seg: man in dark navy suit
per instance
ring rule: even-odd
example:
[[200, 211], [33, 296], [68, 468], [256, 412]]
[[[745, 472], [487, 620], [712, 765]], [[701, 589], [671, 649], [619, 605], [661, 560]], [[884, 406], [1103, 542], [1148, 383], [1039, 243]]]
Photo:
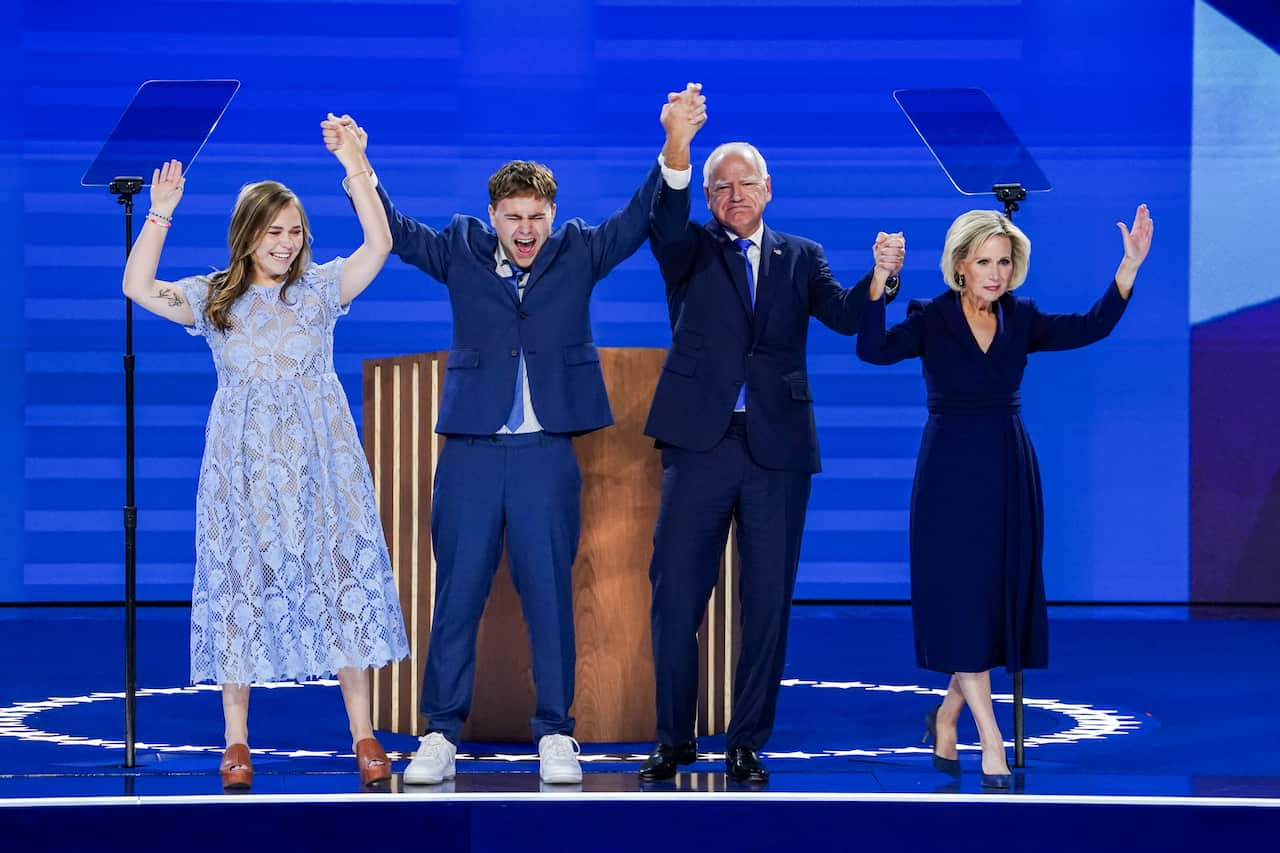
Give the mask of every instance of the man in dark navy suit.
[[[514, 160], [500, 168], [489, 180], [488, 223], [459, 214], [440, 232], [399, 212], [379, 185], [397, 256], [448, 286], [454, 328], [436, 430], [447, 438], [437, 466], [431, 522], [437, 569], [437, 594], [421, 704], [429, 728], [403, 778], [409, 784], [434, 784], [454, 777], [456, 748], [471, 704], [478, 625], [505, 539], [512, 576], [529, 630], [536, 695], [532, 731], [539, 750], [541, 779], [556, 784], [582, 781], [570, 709], [574, 696], [575, 655], [571, 573], [579, 538], [581, 476], [570, 438], [613, 423], [590, 323], [589, 298], [596, 283], [646, 241], [652, 200], [661, 179], [656, 161], [627, 205], [596, 227], [574, 218], [555, 229], [557, 183], [549, 169], [538, 163]], [[668, 160], [686, 156], [692, 129], [667, 127]], [[703, 120], [686, 110], [690, 123]]]
[[[737, 523], [740, 560], [741, 650], [734, 681], [732, 718], [727, 735], [726, 772], [734, 780], [761, 783], [769, 776], [758, 755], [772, 730], [811, 477], [821, 468], [805, 357], [810, 316], [845, 336], [855, 334], [873, 275], [884, 283], [894, 271], [893, 261], [876, 241], [876, 268], [850, 289], [836, 283], [818, 243], [769, 229], [761, 217], [773, 194], [765, 159], [748, 143], [728, 143], [713, 150], [704, 167], [704, 194], [714, 219], [704, 226], [691, 222], [689, 178], [673, 180], [667, 171], [654, 203], [650, 239], [666, 285], [673, 342], [660, 377], [645, 430], [661, 448], [664, 476], [650, 572], [653, 589], [651, 620], [657, 695], [657, 744], [639, 772], [643, 781], [666, 779], [697, 758], [694, 734], [698, 673], [696, 634], [716, 580], [731, 520]], [[668, 99], [689, 99], [691, 88]]]

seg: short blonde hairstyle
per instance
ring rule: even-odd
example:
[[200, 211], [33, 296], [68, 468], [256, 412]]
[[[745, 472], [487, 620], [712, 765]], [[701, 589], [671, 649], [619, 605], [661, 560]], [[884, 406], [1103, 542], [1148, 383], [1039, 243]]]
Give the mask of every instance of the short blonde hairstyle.
[[989, 210], [972, 210], [957, 217], [947, 231], [940, 266], [944, 280], [949, 288], [956, 291], [961, 290], [958, 280], [957, 265], [968, 257], [992, 236], [1003, 236], [1010, 239], [1012, 270], [1009, 286], [1010, 291], [1022, 285], [1027, 276], [1031, 246], [1029, 238], [1005, 216], [998, 212]]

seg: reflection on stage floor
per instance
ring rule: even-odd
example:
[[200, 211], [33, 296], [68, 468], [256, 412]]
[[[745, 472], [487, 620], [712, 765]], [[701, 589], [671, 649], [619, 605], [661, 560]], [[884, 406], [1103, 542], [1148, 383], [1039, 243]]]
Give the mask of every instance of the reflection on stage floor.
[[[169, 803], [193, 808], [244, 802], [314, 804], [403, 803], [406, 807], [583, 804], [750, 803], [759, 808], [785, 810], [799, 803], [856, 806], [896, 804], [1016, 803], [1147, 806], [1249, 805], [1280, 817], [1280, 744], [1274, 734], [1280, 687], [1267, 649], [1280, 649], [1280, 610], [1201, 611], [1175, 607], [1054, 607], [1052, 668], [1027, 673], [1027, 761], [1007, 793], [981, 789], [976, 733], [970, 721], [961, 726], [963, 775], [958, 781], [934, 771], [921, 736], [923, 718], [945, 689], [945, 677], [913, 667], [909, 612], [902, 606], [797, 605], [775, 732], [763, 755], [773, 775], [767, 786], [741, 785], [724, 777], [722, 736], [701, 739], [699, 761], [668, 783], [642, 784], [635, 773], [651, 743], [583, 744], [581, 785], [540, 784], [532, 743], [462, 744], [456, 779], [434, 786], [406, 786], [399, 775], [418, 742], [412, 735], [380, 734], [397, 772], [388, 786], [360, 789], [336, 683], [320, 681], [254, 690], [249, 725], [256, 773], [251, 792], [222, 793], [216, 768], [222, 745], [217, 688], [186, 684], [187, 611], [143, 609], [139, 626], [138, 767], [122, 768], [121, 619], [115, 611], [11, 608], [0, 611], [0, 641], [8, 651], [5, 677], [0, 680], [0, 820], [15, 809], [30, 817], [39, 807]], [[1009, 678], [1000, 672], [993, 677], [1003, 732], [1012, 736]]]

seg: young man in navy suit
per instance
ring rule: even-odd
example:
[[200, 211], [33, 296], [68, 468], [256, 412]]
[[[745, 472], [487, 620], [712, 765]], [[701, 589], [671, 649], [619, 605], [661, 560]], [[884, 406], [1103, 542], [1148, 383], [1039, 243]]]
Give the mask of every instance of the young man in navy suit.
[[[399, 212], [381, 185], [377, 187], [391, 227], [394, 254], [449, 287], [453, 332], [436, 431], [447, 438], [438, 463], [430, 522], [437, 567], [437, 594], [421, 704], [429, 727], [403, 777], [407, 784], [434, 784], [454, 777], [456, 748], [471, 704], [478, 625], [505, 539], [512, 576], [529, 630], [536, 695], [532, 731], [539, 750], [541, 779], [553, 783], [577, 783], [582, 777], [569, 711], [574, 697], [575, 654], [571, 570], [578, 544], [581, 477], [570, 438], [613, 423], [589, 317], [589, 299], [596, 283], [646, 241], [652, 200], [661, 178], [656, 161], [627, 205], [596, 227], [575, 218], [555, 228], [557, 184], [550, 170], [538, 163], [514, 160], [500, 168], [489, 180], [488, 222], [458, 214], [439, 232]], [[687, 157], [689, 129], [665, 120], [667, 160]], [[706, 118], [690, 107], [681, 113], [694, 127]]]
[[[819, 243], [772, 230], [763, 223], [763, 212], [773, 193], [764, 157], [748, 143], [728, 143], [713, 150], [704, 167], [704, 194], [713, 219], [704, 226], [690, 221], [689, 178], [673, 180], [667, 172], [655, 198], [650, 239], [666, 285], [673, 339], [655, 393], [645, 431], [661, 448], [664, 476], [650, 572], [653, 591], [651, 622], [656, 681], [658, 742], [639, 772], [644, 781], [667, 779], [697, 758], [694, 730], [698, 675], [696, 635], [716, 580], [731, 520], [736, 520], [740, 558], [741, 652], [735, 674], [732, 717], [727, 735], [726, 772], [737, 781], [764, 783], [769, 774], [757, 756], [772, 731], [811, 477], [821, 469], [805, 357], [810, 316], [845, 336], [855, 334], [872, 277], [885, 282], [895, 269], [877, 242], [875, 269], [851, 288], [842, 288], [833, 277]], [[688, 99], [692, 88], [668, 98]]]

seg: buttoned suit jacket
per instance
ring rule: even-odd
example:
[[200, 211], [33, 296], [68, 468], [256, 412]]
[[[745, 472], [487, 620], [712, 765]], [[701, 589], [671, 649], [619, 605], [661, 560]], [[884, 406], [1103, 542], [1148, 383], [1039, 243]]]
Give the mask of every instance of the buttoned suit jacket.
[[696, 451], [710, 450], [725, 435], [741, 387], [745, 383], [748, 446], [753, 459], [765, 468], [813, 473], [821, 470], [806, 352], [810, 316], [845, 336], [858, 330], [870, 282], [870, 272], [853, 287], [842, 288], [832, 274], [819, 243], [765, 227], [762, 236], [755, 304], [753, 308], [744, 260], [730, 234], [714, 219], [702, 226], [689, 220], [691, 188], [676, 191], [660, 180], [651, 216], [650, 243], [665, 281], [672, 337], [644, 431], [661, 443]]

